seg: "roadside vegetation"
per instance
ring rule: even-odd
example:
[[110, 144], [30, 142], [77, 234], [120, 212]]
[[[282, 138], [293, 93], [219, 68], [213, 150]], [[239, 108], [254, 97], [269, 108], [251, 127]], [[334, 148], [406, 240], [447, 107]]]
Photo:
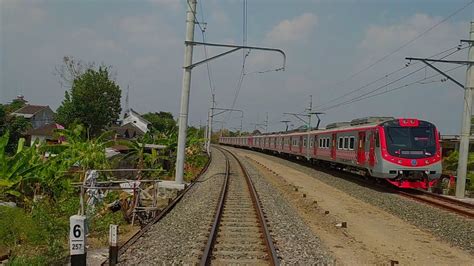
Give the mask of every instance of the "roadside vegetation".
[[[177, 141], [177, 126], [172, 114], [165, 112], [149, 113], [144, 116], [153, 124], [148, 133], [135, 139], [117, 140], [113, 132], [109, 131], [109, 126], [116, 124], [120, 114], [120, 99], [121, 91], [112, 78], [110, 67], [87, 64], [67, 57], [57, 71], [63, 85], [70, 87], [58, 112], [55, 122], [64, 124], [66, 129], [55, 132], [63, 141], [59, 144], [49, 144], [42, 142], [35, 142], [28, 146], [22, 134], [31, 127], [27, 120], [9, 114], [26, 104], [15, 100], [9, 104], [0, 106], [0, 257], [10, 253], [9, 265], [40, 265], [63, 264], [68, 254], [69, 216], [78, 214], [80, 189], [77, 184], [85, 179], [86, 170], [116, 169], [125, 163], [129, 167], [137, 169], [136, 175], [126, 178], [137, 178], [138, 169], [157, 169], [141, 173], [146, 179], [173, 179]], [[113, 212], [109, 208], [111, 203], [132, 196], [116, 191], [107, 193], [100, 205], [96, 207], [92, 213], [88, 213], [89, 235], [95, 242], [106, 244], [109, 224], [120, 224], [121, 234], [131, 229], [128, 210]], [[203, 152], [203, 130], [192, 127], [188, 131], [188, 140], [186, 154], [186, 181], [190, 181], [204, 165], [208, 159]], [[108, 158], [106, 154], [106, 149], [115, 145], [126, 147], [127, 152]], [[117, 179], [112, 172], [99, 174], [99, 180]], [[166, 146], [161, 149], [145, 149], [145, 144], [157, 144]]]
[[[443, 173], [450, 175], [456, 175], [458, 165], [459, 151], [453, 151], [448, 156], [444, 158], [442, 163], [443, 165]], [[467, 192], [469, 197], [474, 197], [474, 151], [469, 153], [467, 169], [468, 168], [466, 187]], [[454, 195], [455, 187], [456, 186], [452, 186], [449, 190], [449, 194]]]

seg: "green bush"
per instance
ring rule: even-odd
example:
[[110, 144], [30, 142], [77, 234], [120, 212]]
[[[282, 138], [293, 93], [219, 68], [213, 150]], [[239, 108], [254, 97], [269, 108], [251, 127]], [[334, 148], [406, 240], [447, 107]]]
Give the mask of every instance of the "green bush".
[[15, 208], [0, 206], [0, 245], [7, 247], [11, 249], [15, 248], [20, 245], [37, 242], [41, 240], [41, 236], [38, 225], [35, 222], [23, 209], [19, 208]]

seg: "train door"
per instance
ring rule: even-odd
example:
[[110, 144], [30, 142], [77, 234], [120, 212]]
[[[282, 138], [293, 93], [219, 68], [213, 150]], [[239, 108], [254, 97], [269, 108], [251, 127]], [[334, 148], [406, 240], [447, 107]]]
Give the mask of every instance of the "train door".
[[317, 155], [318, 143], [319, 143], [318, 140], [318, 136], [316, 135], [314, 135], [313, 142], [313, 148], [314, 150], [313, 151], [315, 157]]
[[334, 161], [336, 158], [336, 140], [337, 138], [336, 133], [333, 133], [332, 135], [331, 148], [330, 146], [331, 150], [331, 157]]
[[289, 137], [289, 149], [290, 153], [292, 150], [293, 142], [293, 138], [291, 137]]
[[299, 139], [299, 144], [298, 142], [299, 146], [299, 153], [302, 154], [303, 152], [303, 145], [304, 141], [303, 140], [303, 136], [300, 136]]
[[370, 167], [374, 167], [375, 165], [375, 133], [376, 132], [372, 131], [370, 133], [370, 140], [369, 153], [369, 165]]
[[366, 158], [365, 157], [365, 144], [366, 132], [364, 131], [360, 131], [362, 132], [358, 132], [358, 143], [357, 160], [359, 165], [364, 165], [365, 163]]

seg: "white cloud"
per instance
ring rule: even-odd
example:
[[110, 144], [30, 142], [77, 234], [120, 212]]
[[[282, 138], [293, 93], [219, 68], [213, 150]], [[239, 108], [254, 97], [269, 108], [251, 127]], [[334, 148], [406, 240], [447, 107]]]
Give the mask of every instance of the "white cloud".
[[266, 40], [270, 42], [284, 42], [301, 41], [305, 41], [309, 39], [312, 32], [314, 28], [317, 24], [318, 20], [317, 16], [311, 13], [305, 13], [301, 15], [292, 19], [287, 19], [282, 21], [269, 32], [266, 35]]
[[13, 32], [18, 31], [24, 31], [30, 29], [35, 26], [37, 26], [46, 20], [47, 16], [47, 12], [40, 6], [41, 2], [19, 1], [8, 1], [4, 0], [0, 2], [0, 24], [2, 30], [8, 30]]
[[[443, 19], [439, 17], [432, 17], [425, 14], [416, 14], [396, 24], [388, 25], [372, 25], [367, 28], [364, 38], [359, 45], [359, 49], [367, 60], [375, 60], [387, 54], [408, 42], [434, 25]], [[447, 22], [438, 26], [405, 48], [399, 54], [403, 59], [403, 55], [420, 56], [429, 56], [436, 53], [453, 46], [459, 43], [459, 39], [463, 38], [467, 36], [468, 28], [466, 23], [451, 23]]]
[[161, 7], [164, 7], [169, 8], [175, 10], [179, 10], [181, 7], [181, 1], [177, 0], [148, 0], [150, 3], [155, 4]]
[[121, 19], [118, 23], [122, 36], [126, 42], [133, 43], [140, 46], [151, 47], [155, 48], [160, 47], [166, 49], [178, 44], [183, 39], [178, 38], [176, 30], [169, 25], [165, 23], [155, 16], [130, 16]]
[[119, 53], [124, 51], [117, 42], [113, 40], [109, 39], [95, 31], [89, 28], [81, 28], [76, 31], [70, 34], [70, 39], [68, 39], [69, 43], [81, 43], [81, 47], [82, 46], [88, 47], [89, 51], [104, 52], [104, 51], [111, 52], [115, 52]]

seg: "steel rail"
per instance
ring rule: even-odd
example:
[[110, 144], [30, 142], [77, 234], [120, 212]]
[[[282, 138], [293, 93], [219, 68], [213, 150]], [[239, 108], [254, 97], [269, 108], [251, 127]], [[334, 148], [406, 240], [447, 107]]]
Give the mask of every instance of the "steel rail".
[[438, 195], [432, 193], [419, 190], [415, 191], [422, 194], [416, 194], [405, 191], [396, 190], [396, 193], [402, 196], [434, 206], [440, 208], [471, 218], [474, 218], [474, 205], [468, 203], [453, 199]]
[[243, 172], [245, 177], [252, 196], [252, 200], [257, 211], [257, 214], [259, 218], [259, 221], [263, 230], [264, 240], [265, 238], [265, 243], [269, 252], [270, 257], [271, 265], [279, 265], [279, 261], [276, 250], [271, 237], [270, 232], [266, 223], [265, 217], [263, 213], [263, 209], [261, 205], [254, 185], [246, 168], [243, 164], [240, 159], [238, 159], [236, 155], [228, 150], [227, 150], [238, 162]]
[[226, 163], [226, 167], [225, 174], [224, 183], [221, 190], [219, 202], [217, 208], [215, 217], [210, 233], [206, 246], [204, 250], [203, 255], [201, 258], [200, 265], [204, 266], [210, 264], [211, 257], [212, 253], [212, 249], [214, 246], [216, 238], [217, 238], [218, 228], [221, 220], [224, 207], [224, 203], [227, 196], [228, 187], [230, 172], [230, 165], [229, 160], [227, 156], [224, 151], [218, 148], [224, 155]]
[[[370, 183], [363, 179], [363, 177], [354, 173], [342, 170], [323, 168], [322, 170], [347, 180], [349, 179], [360, 185], [375, 189], [380, 189], [389, 193], [397, 194], [402, 197], [411, 199], [440, 209], [472, 219], [474, 218], [474, 205], [469, 203], [439, 195], [429, 192], [421, 190], [412, 190], [404, 191], [400, 189], [389, 187], [385, 185], [374, 183]], [[275, 155], [285, 160], [289, 160], [312, 168], [316, 165], [300, 160], [294, 160]], [[427, 197], [425, 197], [415, 194], [416, 193], [421, 193]]]
[[[273, 243], [263, 212], [258, 196], [252, 181], [245, 167], [235, 154], [228, 150], [220, 147], [216, 147], [220, 150], [228, 152], [238, 163], [242, 171], [251, 196], [251, 199], [258, 218], [258, 222], [261, 228], [265, 244], [271, 265], [279, 265], [279, 261], [276, 250]], [[224, 200], [227, 195], [221, 195], [220, 205], [216, 214], [216, 218], [212, 227], [211, 233], [204, 252], [200, 265], [202, 266], [209, 265], [211, 261], [212, 254], [212, 250], [214, 246], [216, 238], [219, 225], [220, 217], [221, 213], [219, 213], [223, 208]], [[227, 187], [227, 179], [225, 185]]]
[[[170, 212], [181, 199], [197, 182], [200, 178], [207, 170], [212, 161], [212, 156], [210, 156], [207, 162], [196, 177], [193, 182], [177, 195], [177, 197], [166, 206], [157, 216], [153, 218], [153, 220], [142, 228], [124, 243], [119, 247], [118, 253], [118, 257], [124, 254], [127, 249], [132, 245], [149, 230], [152, 226], [158, 222]], [[101, 265], [106, 265], [110, 262], [108, 256], [107, 259], [102, 262]]]

